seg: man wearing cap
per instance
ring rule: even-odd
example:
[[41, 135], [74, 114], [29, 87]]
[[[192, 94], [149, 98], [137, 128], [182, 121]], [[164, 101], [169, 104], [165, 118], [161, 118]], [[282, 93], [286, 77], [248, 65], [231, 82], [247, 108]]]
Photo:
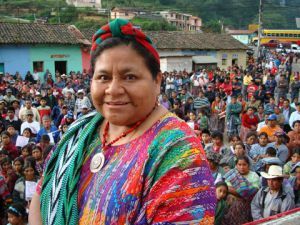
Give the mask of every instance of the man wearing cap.
[[299, 102], [297, 103], [296, 104], [296, 111], [291, 114], [290, 116], [289, 123], [290, 127], [294, 127], [293, 126], [294, 121], [299, 120], [300, 120], [300, 102]]
[[267, 180], [268, 187], [265, 188], [263, 187], [257, 192], [251, 203], [251, 211], [253, 220], [257, 220], [278, 214], [293, 209], [295, 205], [293, 192], [290, 186], [286, 185], [283, 185], [283, 178], [284, 180], [283, 172], [281, 167], [277, 165], [271, 165], [267, 173], [265, 172], [261, 172], [262, 177], [266, 178]]
[[268, 116], [268, 120], [267, 125], [263, 126], [258, 132], [260, 133], [264, 132], [267, 133], [269, 141], [272, 142], [274, 142], [276, 140], [275, 137], [275, 133], [278, 132], [282, 132], [282, 130], [277, 123], [277, 116], [274, 114], [272, 114]]
[[89, 99], [87, 98], [89, 97], [86, 97], [83, 89], [79, 89], [81, 90], [78, 90], [77, 94], [77, 98], [75, 104], [75, 115], [78, 116], [82, 111], [82, 105], [86, 105], [87, 107], [91, 107], [91, 103]]
[[283, 164], [286, 163], [287, 160], [289, 156], [289, 151], [286, 145], [289, 141], [289, 137], [287, 135], [284, 131], [277, 131], [279, 132], [275, 132], [275, 142], [270, 143], [270, 146], [276, 149], [276, 153], [277, 157], [281, 160]]
[[90, 107], [88, 107], [88, 106], [84, 104], [84, 105], [81, 106], [81, 112], [78, 117], [79, 119], [82, 115], [83, 116], [89, 113], [90, 109]]
[[21, 108], [19, 113], [19, 117], [23, 122], [26, 121], [27, 117], [26, 116], [26, 111], [29, 110], [33, 113], [33, 120], [39, 122], [40, 120], [40, 116], [38, 110], [36, 108], [32, 107], [32, 101], [29, 99], [28, 98], [25, 102], [25, 106]]
[[21, 134], [22, 134], [25, 128], [30, 128], [33, 134], [36, 135], [37, 133], [40, 129], [40, 123], [36, 121], [33, 120], [34, 115], [32, 111], [33, 110], [26, 110], [26, 121], [22, 123], [21, 128]]
[[2, 98], [9, 104], [11, 104], [11, 102], [12, 102], [17, 99], [14, 97], [16, 96], [12, 95], [12, 91], [9, 87], [6, 91], [6, 95]]
[[36, 142], [39, 143], [42, 136], [42, 135], [47, 134], [50, 138], [50, 143], [53, 144], [57, 143], [59, 139], [59, 131], [56, 126], [52, 125], [51, 124], [51, 120], [49, 116], [45, 115], [42, 119], [42, 123], [43, 127], [38, 131], [36, 139]]

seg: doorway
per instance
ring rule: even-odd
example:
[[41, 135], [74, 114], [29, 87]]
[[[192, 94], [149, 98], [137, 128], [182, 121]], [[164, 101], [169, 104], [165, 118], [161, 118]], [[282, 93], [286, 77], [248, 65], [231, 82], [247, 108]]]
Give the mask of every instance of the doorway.
[[59, 71], [60, 74], [66, 74], [67, 72], [67, 61], [55, 61], [55, 72], [58, 71]]

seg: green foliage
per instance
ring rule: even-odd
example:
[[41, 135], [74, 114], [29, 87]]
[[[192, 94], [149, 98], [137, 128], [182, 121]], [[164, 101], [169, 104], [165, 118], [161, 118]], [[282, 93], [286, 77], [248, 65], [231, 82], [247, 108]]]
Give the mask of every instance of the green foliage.
[[138, 18], [135, 18], [132, 20], [131, 21], [134, 25], [139, 26], [143, 29], [141, 30], [154, 31], [163, 31], [161, 30], [168, 31], [174, 31], [178, 29], [174, 26], [173, 26], [164, 20], [154, 20]]
[[100, 21], [87, 20], [83, 21], [78, 21], [73, 24], [79, 29], [90, 28], [96, 29], [95, 30], [99, 29], [99, 28], [107, 23], [107, 20], [104, 19]]

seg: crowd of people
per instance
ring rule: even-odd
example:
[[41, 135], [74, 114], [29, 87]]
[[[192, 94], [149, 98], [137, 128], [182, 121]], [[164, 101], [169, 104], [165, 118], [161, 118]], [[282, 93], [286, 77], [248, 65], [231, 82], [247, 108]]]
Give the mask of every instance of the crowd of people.
[[[298, 101], [300, 85], [300, 72], [292, 72], [293, 54], [285, 55], [267, 51], [258, 61], [250, 60], [246, 69], [235, 65], [225, 70], [218, 69], [210, 70], [202, 69], [195, 72], [180, 71], [164, 72], [161, 88], [161, 94], [158, 99], [159, 104], [183, 119], [195, 132], [201, 141], [215, 181], [218, 204], [216, 209], [215, 224], [239, 224], [268, 217], [300, 206], [300, 102]], [[26, 224], [27, 209], [39, 179], [43, 175], [44, 163], [53, 146], [57, 144], [72, 123], [94, 109], [90, 95], [91, 74], [85, 72], [71, 72], [67, 75], [56, 72], [54, 76], [47, 70], [42, 76], [28, 72], [23, 79], [19, 73], [2, 75], [0, 82], [0, 127], [1, 139], [0, 162], [1, 169], [0, 176], [0, 211], [3, 224], [7, 219], [12, 224]]]

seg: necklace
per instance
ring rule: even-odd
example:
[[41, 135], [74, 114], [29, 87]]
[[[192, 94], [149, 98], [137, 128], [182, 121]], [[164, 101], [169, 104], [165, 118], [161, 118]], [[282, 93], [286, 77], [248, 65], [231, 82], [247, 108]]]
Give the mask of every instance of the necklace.
[[111, 142], [107, 143], [107, 140], [109, 128], [109, 122], [106, 123], [103, 134], [102, 139], [102, 141], [101, 152], [95, 154], [92, 158], [90, 165], [90, 170], [92, 173], [96, 173], [101, 170], [104, 165], [105, 159], [105, 157], [103, 153], [106, 149], [121, 139], [127, 136], [127, 135], [135, 130], [149, 117], [156, 107], [156, 106], [150, 111], [152, 112], [148, 113], [145, 117], [138, 121], [128, 130], [124, 132], [119, 136], [113, 140]]

